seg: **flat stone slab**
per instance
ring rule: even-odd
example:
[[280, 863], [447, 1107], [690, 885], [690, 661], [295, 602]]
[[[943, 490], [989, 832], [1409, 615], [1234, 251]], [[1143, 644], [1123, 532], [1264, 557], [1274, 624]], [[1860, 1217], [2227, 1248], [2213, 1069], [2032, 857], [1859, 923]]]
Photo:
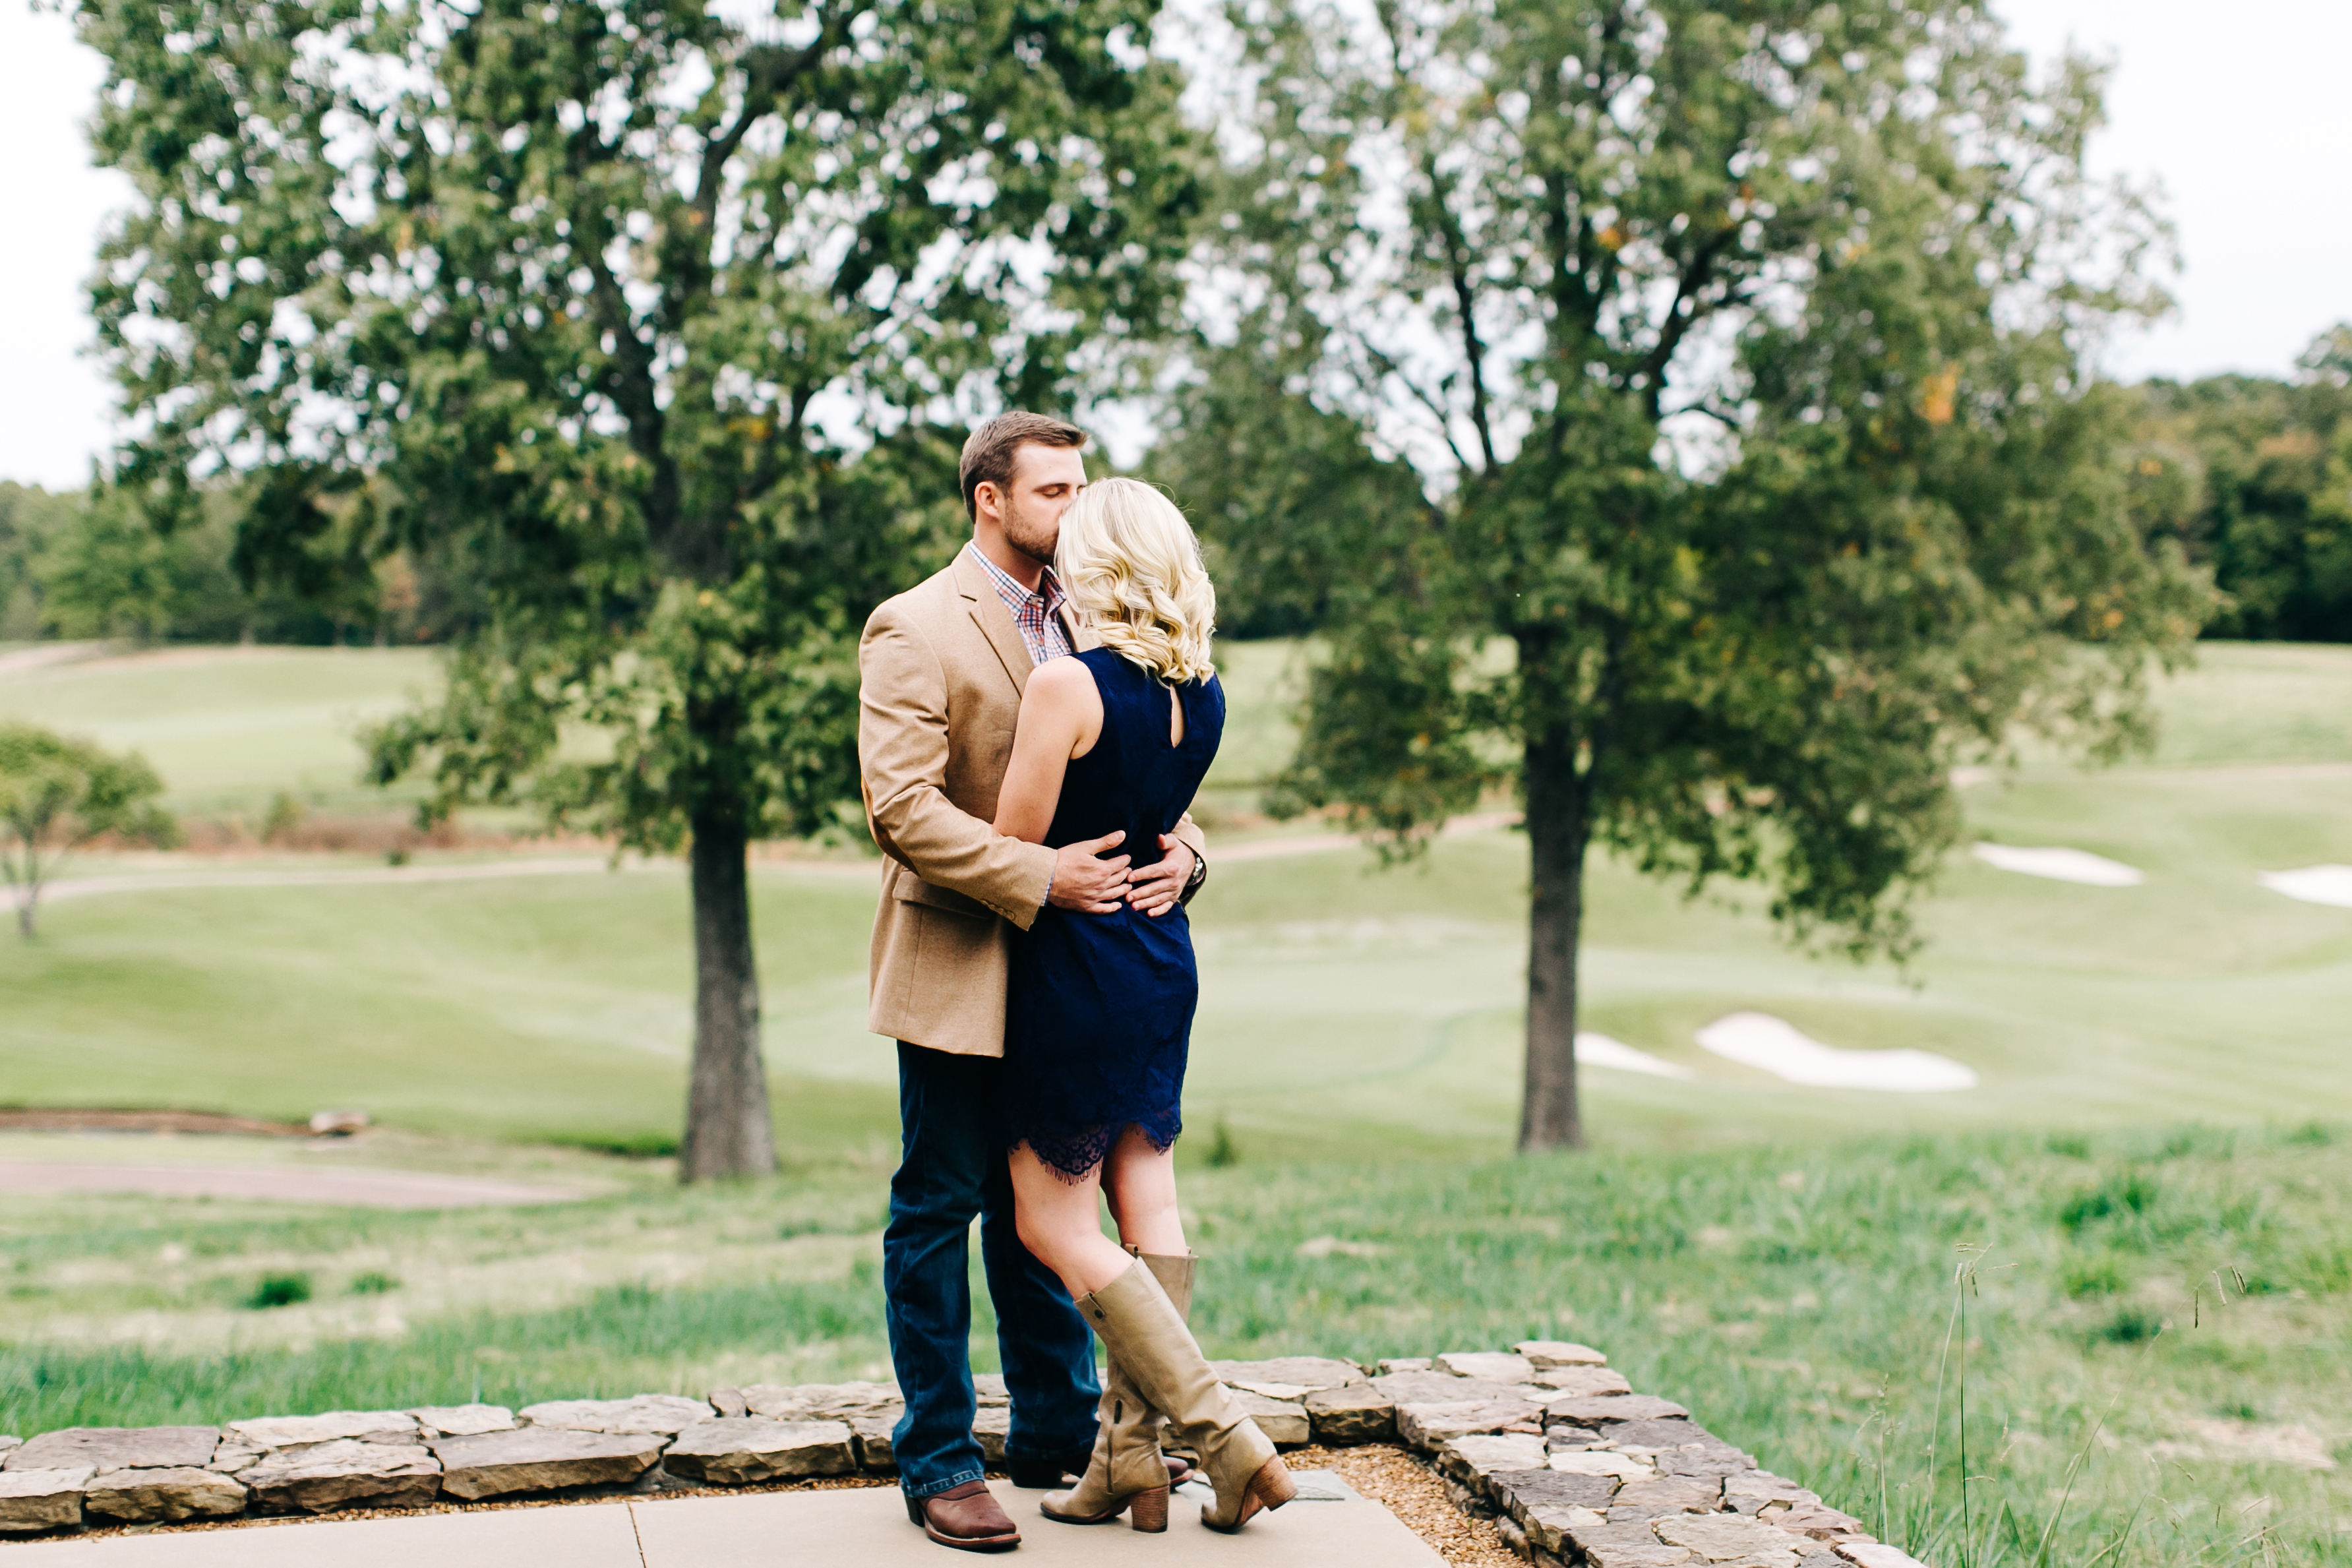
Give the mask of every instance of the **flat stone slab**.
[[1537, 1369], [1529, 1357], [1515, 1353], [1486, 1352], [1450, 1352], [1433, 1357], [1433, 1370], [1461, 1377], [1476, 1378], [1505, 1384], [1517, 1384], [1529, 1382]]
[[1760, 1568], [1796, 1568], [1799, 1542], [1787, 1532], [1738, 1514], [1717, 1513], [1704, 1515], [1678, 1514], [1655, 1521], [1652, 1528], [1662, 1543], [1687, 1548], [1701, 1562], [1756, 1563]]
[[1629, 1394], [1632, 1391], [1630, 1384], [1622, 1375], [1610, 1368], [1579, 1365], [1572, 1365], [1536, 1371], [1531, 1380], [1537, 1386], [1557, 1390], [1561, 1396], [1599, 1396]]
[[987, 1463], [999, 1466], [1004, 1461], [1006, 1442], [1009, 1436], [1011, 1413], [1008, 1405], [984, 1405], [976, 1412], [972, 1432]]
[[1279, 1447], [1303, 1447], [1312, 1439], [1311, 1422], [1304, 1404], [1297, 1400], [1275, 1398], [1238, 1387], [1232, 1390], [1232, 1396], [1255, 1423], [1267, 1439]]
[[33, 1533], [79, 1523], [82, 1520], [84, 1490], [95, 1473], [87, 1466], [68, 1468], [37, 1468], [0, 1470], [0, 1534]]
[[6, 1469], [68, 1468], [86, 1466], [99, 1471], [131, 1468], [163, 1468], [185, 1466], [203, 1467], [211, 1461], [222, 1434], [214, 1426], [175, 1426], [141, 1428], [86, 1427], [61, 1429], [42, 1434], [8, 1452], [4, 1465]]
[[205, 1468], [184, 1467], [161, 1468], [127, 1468], [100, 1473], [89, 1483], [84, 1500], [88, 1514], [122, 1522], [170, 1522], [194, 1518], [228, 1517], [241, 1513], [247, 1504], [247, 1488], [231, 1478]]
[[1502, 1471], [1541, 1471], [1549, 1459], [1543, 1439], [1538, 1436], [1509, 1435], [1472, 1435], [1447, 1440], [1437, 1448], [1437, 1467], [1441, 1473], [1475, 1490], [1484, 1490], [1487, 1478]]
[[673, 1434], [690, 1425], [714, 1418], [716, 1413], [706, 1401], [672, 1394], [642, 1394], [628, 1399], [550, 1401], [525, 1407], [520, 1415], [533, 1426], [614, 1434]]
[[1682, 1512], [1704, 1513], [1715, 1510], [1722, 1500], [1720, 1484], [1687, 1478], [1661, 1476], [1654, 1479], [1642, 1479], [1626, 1482], [1615, 1496], [1611, 1508], [1631, 1510], [1628, 1517], [1652, 1519]]
[[855, 1440], [851, 1426], [838, 1421], [778, 1421], [753, 1416], [707, 1421], [683, 1429], [666, 1452], [662, 1463], [669, 1474], [710, 1484], [733, 1485], [779, 1479], [849, 1473], [856, 1466]]
[[341, 1411], [306, 1416], [279, 1416], [229, 1422], [228, 1430], [261, 1449], [277, 1449], [336, 1440], [394, 1437], [411, 1442], [420, 1434], [415, 1417], [404, 1411], [352, 1412]]
[[514, 1413], [506, 1407], [476, 1404], [458, 1406], [417, 1407], [405, 1412], [415, 1418], [426, 1437], [471, 1436], [516, 1428], [518, 1422]]
[[345, 1438], [276, 1450], [236, 1475], [251, 1494], [250, 1507], [262, 1513], [316, 1512], [348, 1507], [400, 1508], [422, 1506], [434, 1500], [441, 1487], [441, 1468], [426, 1447]]
[[1591, 1426], [1615, 1422], [1664, 1420], [1687, 1418], [1688, 1409], [1669, 1400], [1642, 1394], [1592, 1396], [1573, 1396], [1554, 1400], [1543, 1407], [1546, 1420]]
[[1384, 1373], [1370, 1380], [1370, 1386], [1400, 1405], [1533, 1398], [1538, 1404], [1554, 1396], [1548, 1390], [1423, 1370]]
[[1584, 1365], [1598, 1366], [1606, 1364], [1608, 1357], [1598, 1350], [1575, 1342], [1553, 1341], [1524, 1341], [1513, 1345], [1514, 1352], [1527, 1358], [1538, 1369]]
[[1364, 1384], [1367, 1377], [1354, 1363], [1332, 1358], [1303, 1357], [1282, 1357], [1255, 1361], [1214, 1361], [1210, 1366], [1222, 1382], [1276, 1398], [1298, 1398], [1318, 1390]]
[[660, 1459], [666, 1436], [656, 1433], [607, 1433], [536, 1426], [516, 1430], [435, 1439], [429, 1444], [442, 1472], [441, 1489], [450, 1496], [471, 1500], [520, 1492], [584, 1486], [624, 1484], [636, 1479]]
[[1539, 1447], [1543, 1440], [1535, 1424], [1538, 1407], [1522, 1400], [1496, 1400], [1436, 1404], [1400, 1404], [1395, 1411], [1399, 1436], [1415, 1447], [1433, 1449], [1449, 1439], [1481, 1434], [1496, 1433], [1521, 1426]]
[[903, 1399], [897, 1383], [855, 1382], [831, 1384], [780, 1385], [754, 1385], [737, 1391], [746, 1408], [733, 1413], [788, 1421], [847, 1420], [854, 1416], [888, 1415], [894, 1421], [903, 1410]]
[[1322, 1442], [1345, 1445], [1391, 1440], [1395, 1435], [1395, 1401], [1367, 1384], [1317, 1390], [1307, 1396], [1304, 1402], [1314, 1437]]

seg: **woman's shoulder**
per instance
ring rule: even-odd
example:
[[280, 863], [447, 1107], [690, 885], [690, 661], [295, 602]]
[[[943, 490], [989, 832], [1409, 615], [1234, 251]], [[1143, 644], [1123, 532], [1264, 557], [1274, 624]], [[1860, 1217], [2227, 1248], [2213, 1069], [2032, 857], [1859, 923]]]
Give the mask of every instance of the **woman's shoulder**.
[[1073, 657], [1055, 657], [1035, 667], [1028, 676], [1024, 696], [1033, 694], [1049, 700], [1068, 700], [1099, 694], [1097, 673], [1083, 654]]

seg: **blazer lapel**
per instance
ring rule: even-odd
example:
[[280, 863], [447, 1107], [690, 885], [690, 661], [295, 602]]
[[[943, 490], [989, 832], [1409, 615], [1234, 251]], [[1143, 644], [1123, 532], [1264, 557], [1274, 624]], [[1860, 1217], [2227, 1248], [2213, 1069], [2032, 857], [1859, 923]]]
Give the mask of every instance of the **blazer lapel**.
[[972, 619], [997, 655], [1017, 694], [1024, 692], [1027, 676], [1034, 665], [1012, 615], [983, 571], [961, 550], [955, 560], [956, 584]]

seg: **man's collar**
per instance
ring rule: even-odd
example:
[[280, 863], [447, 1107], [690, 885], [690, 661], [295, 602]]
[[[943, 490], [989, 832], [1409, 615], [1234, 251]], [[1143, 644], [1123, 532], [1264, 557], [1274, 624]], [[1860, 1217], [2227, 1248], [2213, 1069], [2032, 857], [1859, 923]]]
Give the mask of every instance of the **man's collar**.
[[1059, 605], [1065, 596], [1058, 582], [1050, 567], [1042, 568], [1039, 587], [1034, 590], [1027, 588], [991, 559], [974, 540], [968, 542], [966, 549], [982, 568], [1001, 596], [1012, 604], [1042, 598], [1049, 611]]

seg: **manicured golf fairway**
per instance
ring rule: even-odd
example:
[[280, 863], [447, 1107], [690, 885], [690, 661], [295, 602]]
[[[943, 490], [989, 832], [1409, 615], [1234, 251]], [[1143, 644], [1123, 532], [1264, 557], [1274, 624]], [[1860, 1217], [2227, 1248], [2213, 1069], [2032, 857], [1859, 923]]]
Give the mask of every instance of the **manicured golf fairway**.
[[[2352, 649], [2221, 646], [2164, 691], [2165, 738], [2156, 758], [2096, 774], [2042, 763], [1966, 791], [1974, 833], [2012, 844], [2075, 846], [2142, 868], [2139, 888], [2092, 888], [1996, 871], [1960, 853], [1919, 910], [1930, 945], [1907, 975], [1794, 953], [1776, 938], [1748, 889], [1696, 901], [1596, 860], [1588, 927], [1586, 1026], [1694, 1069], [1690, 1082], [1588, 1070], [1591, 1129], [1604, 1142], [1805, 1136], [1859, 1127], [1918, 1129], [2352, 1115], [2352, 910], [2294, 902], [2257, 886], [2256, 872], [2352, 859]], [[289, 1115], [347, 1103], [415, 1127], [482, 1134], [641, 1142], [674, 1133], [682, 1095], [689, 982], [683, 873], [656, 869], [405, 888], [163, 889], [58, 902], [38, 944], [0, 943], [0, 1100], [205, 1106]], [[1424, 866], [1383, 873], [1358, 848], [1227, 863], [1196, 910], [1205, 984], [1188, 1099], [1196, 1127], [1218, 1119], [1268, 1154], [1503, 1148], [1516, 1125], [1524, 840], [1501, 829], [1447, 841]], [[431, 674], [410, 652], [229, 651], [86, 665], [11, 678], [0, 706], [147, 746], [185, 795], [248, 800], [295, 769], [327, 769], [350, 714], [383, 710]], [[763, 869], [757, 905], [770, 1047], [788, 1136], [819, 1151], [888, 1138], [891, 1053], [862, 1028], [869, 874], [851, 866]], [[1802, 1089], [1699, 1051], [1693, 1031], [1739, 1008], [1774, 1013], [1841, 1048], [1926, 1047], [1975, 1068], [1977, 1089], [1933, 1095]], [[1280, 680], [1294, 650], [1267, 644], [1232, 650], [1237, 739], [1223, 775], [1234, 798], [1281, 760]]]

